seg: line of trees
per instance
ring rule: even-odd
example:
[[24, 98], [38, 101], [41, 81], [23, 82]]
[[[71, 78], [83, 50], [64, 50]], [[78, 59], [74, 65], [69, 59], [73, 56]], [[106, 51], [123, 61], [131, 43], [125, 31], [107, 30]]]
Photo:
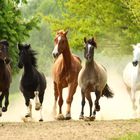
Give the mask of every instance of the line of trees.
[[43, 63], [43, 70], [45, 69], [45, 65], [49, 65], [46, 61], [52, 62], [51, 52], [53, 48], [53, 41], [54, 35], [57, 30], [62, 29], [69, 30], [69, 39], [70, 45], [73, 49], [78, 50], [82, 49], [83, 45], [83, 39], [85, 36], [88, 37], [94, 36], [96, 38], [98, 46], [98, 52], [102, 53], [114, 55], [125, 54], [131, 53], [132, 47], [131, 49], [130, 44], [139, 42], [140, 38], [140, 9], [140, 4], [139, 0], [27, 0], [22, 0], [22, 7], [18, 7], [19, 0], [1, 0], [0, 5], [0, 39], [7, 39], [10, 45], [9, 49], [12, 60], [12, 64], [15, 72], [17, 67], [16, 68], [17, 56], [17, 50], [16, 48], [17, 42], [26, 42], [31, 43], [34, 48], [39, 52], [39, 63]]

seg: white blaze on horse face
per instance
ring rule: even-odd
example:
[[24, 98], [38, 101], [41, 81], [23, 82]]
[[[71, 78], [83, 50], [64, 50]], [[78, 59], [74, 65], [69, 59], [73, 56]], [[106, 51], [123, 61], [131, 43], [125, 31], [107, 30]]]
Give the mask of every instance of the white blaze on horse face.
[[90, 52], [91, 47], [92, 49], [92, 45], [90, 44], [88, 44], [88, 55]]
[[58, 41], [54, 48], [54, 49], [52, 53], [53, 54], [58, 54], [58, 45], [61, 39], [61, 36], [59, 36], [58, 39]]

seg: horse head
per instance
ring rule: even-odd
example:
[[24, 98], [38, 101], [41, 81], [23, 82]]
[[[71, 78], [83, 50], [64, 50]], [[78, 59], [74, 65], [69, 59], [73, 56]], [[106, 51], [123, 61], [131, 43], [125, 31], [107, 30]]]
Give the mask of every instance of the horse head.
[[89, 62], [93, 60], [94, 50], [94, 48], [97, 48], [97, 45], [94, 38], [92, 36], [92, 38], [87, 40], [85, 36], [84, 41], [85, 44], [84, 49], [84, 56], [87, 61], [89, 61]]
[[23, 68], [24, 63], [26, 63], [28, 56], [28, 51], [30, 48], [30, 44], [18, 44], [19, 53], [19, 57], [18, 66], [19, 68]]
[[133, 66], [137, 66], [137, 65], [140, 60], [140, 43], [135, 44], [137, 45], [132, 45], [134, 50], [133, 51], [133, 63], [132, 61]]
[[65, 31], [61, 30], [57, 32], [54, 40], [54, 46], [55, 46], [53, 51], [52, 54], [54, 57], [55, 58], [57, 58], [62, 52], [63, 54], [63, 52], [66, 48], [66, 47], [68, 44], [66, 34], [67, 36], [68, 31]]
[[8, 47], [9, 45], [7, 41], [5, 40], [1, 40], [0, 43], [0, 65], [9, 64], [10, 63], [10, 59], [8, 57]]

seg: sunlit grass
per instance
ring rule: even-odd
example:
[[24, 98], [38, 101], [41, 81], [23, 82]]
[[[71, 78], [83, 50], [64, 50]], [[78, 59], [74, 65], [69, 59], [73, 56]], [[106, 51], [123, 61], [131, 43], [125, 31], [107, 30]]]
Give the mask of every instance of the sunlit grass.
[[136, 134], [129, 133], [131, 134], [125, 134], [127, 135], [117, 138], [113, 138], [110, 140], [140, 140], [140, 132]]

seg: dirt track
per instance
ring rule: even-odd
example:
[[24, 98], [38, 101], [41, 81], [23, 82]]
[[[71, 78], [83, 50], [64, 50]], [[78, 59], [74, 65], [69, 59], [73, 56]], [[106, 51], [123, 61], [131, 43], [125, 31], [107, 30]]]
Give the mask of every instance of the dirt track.
[[133, 120], [129, 121], [97, 121], [93, 122], [75, 121], [56, 121], [40, 123], [35, 122], [35, 123], [31, 122], [25, 123], [0, 123], [0, 140], [20, 140], [18, 139], [25, 140], [86, 140], [84, 139], [91, 140], [104, 140], [119, 136], [130, 132], [140, 132], [140, 121], [136, 120]]

